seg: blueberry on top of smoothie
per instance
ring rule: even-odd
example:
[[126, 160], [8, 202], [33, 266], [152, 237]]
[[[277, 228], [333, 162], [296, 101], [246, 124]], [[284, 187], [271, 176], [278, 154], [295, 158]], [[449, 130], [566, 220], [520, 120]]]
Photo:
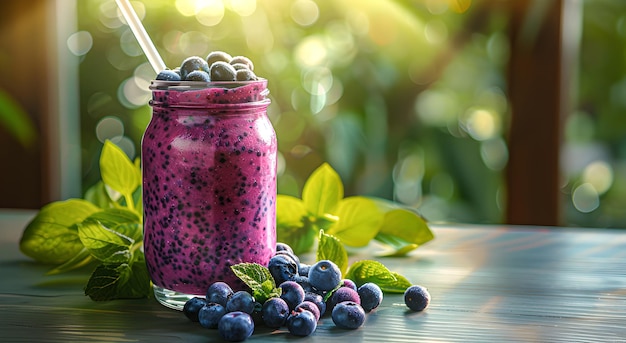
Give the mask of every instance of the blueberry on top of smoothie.
[[242, 64], [247, 65], [249, 70], [253, 71], [254, 70], [254, 66], [251, 60], [248, 58], [244, 56], [235, 56], [230, 60], [230, 64]]
[[186, 78], [184, 79], [187, 81], [195, 81], [210, 82], [210, 77], [208, 73], [204, 71], [200, 70], [196, 70], [187, 74]]
[[163, 70], [157, 75], [156, 80], [171, 81], [180, 81], [181, 79], [180, 74], [173, 70]]
[[233, 66], [223, 61], [217, 61], [211, 65], [210, 70], [210, 77], [212, 81], [236, 81], [236, 72]]
[[221, 51], [211, 51], [207, 56], [206, 60], [209, 67], [214, 63], [218, 61], [222, 61], [228, 63], [232, 60], [232, 56], [229, 54], [225, 52]]
[[193, 71], [200, 70], [204, 71], [208, 73], [209, 71], [209, 66], [205, 59], [197, 56], [192, 56], [185, 59], [182, 63], [180, 67], [181, 78], [186, 80], [187, 75]]
[[239, 81], [250, 81], [257, 80], [256, 76], [253, 72], [248, 69], [241, 69], [236, 71], [236, 80]]

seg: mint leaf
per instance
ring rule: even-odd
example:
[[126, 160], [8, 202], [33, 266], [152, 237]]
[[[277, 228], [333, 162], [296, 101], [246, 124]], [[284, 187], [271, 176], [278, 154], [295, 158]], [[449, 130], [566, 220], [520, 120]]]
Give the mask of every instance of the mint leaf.
[[430, 240], [434, 239], [434, 235], [423, 218], [418, 213], [411, 209], [403, 207], [384, 199], [372, 198], [376, 203], [381, 211], [385, 213], [383, 222], [379, 232], [375, 239], [388, 245], [395, 250], [389, 256], [402, 256]]
[[102, 181], [98, 181], [97, 183], [88, 188], [84, 195], [84, 199], [90, 202], [103, 209], [110, 208], [112, 205], [112, 201], [109, 196]]
[[307, 252], [313, 247], [315, 237], [317, 232], [308, 220], [307, 213], [302, 200], [291, 196], [283, 195], [278, 195], [276, 207], [276, 221], [277, 241], [290, 245], [296, 254]]
[[359, 247], [366, 246], [377, 234], [383, 221], [383, 213], [379, 211], [377, 204], [368, 198], [357, 196], [346, 198], [340, 201], [334, 214], [339, 218], [337, 222], [328, 229], [328, 233], [333, 235], [340, 239], [343, 244], [350, 246]]
[[97, 267], [92, 274], [85, 288], [85, 294], [95, 301], [103, 301], [116, 299], [145, 298], [151, 295], [151, 284], [143, 253], [137, 251], [132, 263], [108, 264], [103, 264]]
[[368, 282], [372, 282], [378, 285], [384, 292], [395, 293], [403, 293], [411, 284], [407, 279], [399, 274], [390, 271], [380, 262], [372, 260], [362, 260], [352, 264], [345, 277], [354, 281], [358, 287]]
[[69, 271], [86, 265], [94, 260], [89, 249], [83, 248], [78, 254], [71, 259], [64, 263], [47, 272], [46, 275], [53, 275]]
[[267, 268], [257, 263], [240, 263], [231, 266], [231, 269], [239, 279], [240, 279], [252, 290], [252, 294], [256, 300], [262, 304], [268, 299], [272, 297], [278, 297], [281, 293], [281, 289], [276, 287], [275, 281]]
[[133, 239], [103, 225], [100, 221], [92, 219], [88, 219], [79, 225], [78, 234], [81, 241], [96, 259], [106, 263], [128, 263], [131, 257], [130, 247], [136, 242]]
[[317, 232], [312, 224], [307, 219], [299, 226], [288, 226], [284, 224], [277, 223], [276, 232], [277, 230], [277, 241], [285, 243], [292, 247], [295, 254], [301, 254], [310, 251], [313, 246]]
[[329, 260], [333, 262], [338, 266], [341, 271], [342, 275], [345, 275], [348, 267], [348, 255], [346, 250], [340, 240], [333, 236], [325, 233], [320, 229], [319, 237], [319, 241], [316, 256], [316, 261], [325, 260]]
[[278, 194], [276, 200], [276, 211], [277, 223], [281, 225], [290, 226], [302, 226], [302, 218], [306, 216], [307, 214], [304, 203], [302, 200], [292, 196]]
[[83, 245], [79, 239], [76, 225], [92, 214], [101, 210], [98, 207], [85, 200], [77, 199], [71, 199], [64, 201], [54, 202], [44, 206], [27, 226], [24, 231], [20, 240], [20, 250], [26, 255], [40, 262], [46, 263], [57, 264], [65, 263], [81, 252]]
[[100, 158], [100, 164], [101, 176], [104, 184], [124, 195], [127, 201], [127, 206], [134, 208], [134, 203], [132, 200], [132, 195], [136, 188], [141, 185], [141, 172], [129, 158], [123, 150], [107, 139], [104, 144]]
[[123, 208], [110, 208], [103, 211], [95, 213], [87, 219], [99, 221], [102, 225], [130, 238], [136, 242], [141, 241], [143, 237], [141, 222], [141, 217], [134, 211]]
[[407, 278], [400, 274], [396, 272], [391, 272], [394, 277], [396, 278], [396, 282], [385, 287], [385, 291], [391, 293], [404, 293], [408, 287], [412, 286], [412, 284]]
[[329, 164], [324, 163], [311, 174], [305, 183], [303, 188], [302, 197], [306, 210], [313, 216], [321, 217], [328, 213], [332, 213], [333, 209], [337, 206], [338, 202], [343, 198], [344, 194], [343, 184], [339, 176], [333, 168]]

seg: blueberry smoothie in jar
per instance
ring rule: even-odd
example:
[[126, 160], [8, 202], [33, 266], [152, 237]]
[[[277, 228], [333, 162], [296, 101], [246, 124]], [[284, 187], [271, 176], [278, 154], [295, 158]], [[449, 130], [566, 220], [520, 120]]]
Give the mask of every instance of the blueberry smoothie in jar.
[[[223, 281], [237, 289], [245, 289], [245, 285], [235, 276], [230, 267], [235, 264], [246, 262], [266, 265], [275, 252], [276, 240], [275, 223], [277, 148], [275, 132], [265, 112], [269, 104], [267, 82], [263, 79], [240, 81], [186, 81], [183, 76], [180, 81], [169, 79], [152, 81], [152, 118], [144, 134], [142, 142], [143, 202], [144, 212], [144, 251], [156, 298], [165, 306], [181, 309], [187, 299], [194, 296], [204, 296], [209, 286], [216, 281]], [[210, 69], [205, 74], [218, 78]], [[185, 75], [184, 62], [179, 73]]]

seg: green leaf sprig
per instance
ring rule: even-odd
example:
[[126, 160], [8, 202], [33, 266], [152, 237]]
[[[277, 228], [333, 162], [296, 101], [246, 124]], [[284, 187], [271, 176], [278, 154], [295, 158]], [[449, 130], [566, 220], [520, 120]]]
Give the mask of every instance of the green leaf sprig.
[[26, 255], [40, 262], [57, 265], [47, 274], [56, 274], [72, 270], [92, 263], [96, 266], [85, 287], [85, 294], [97, 301], [125, 298], [137, 298], [148, 297], [151, 292], [151, 285], [142, 249], [143, 239], [142, 225], [141, 174], [138, 161], [134, 164], [122, 150], [110, 141], [106, 141], [100, 157], [101, 181], [86, 192], [86, 199], [71, 199], [64, 201], [54, 202], [43, 207], [25, 229], [20, 241], [20, 249]]
[[353, 196], [344, 198], [344, 188], [340, 177], [329, 164], [324, 163], [312, 173], [304, 185], [301, 199], [291, 196], [279, 194], [277, 198], [277, 232], [278, 240], [290, 244], [297, 254], [311, 250], [321, 230], [337, 239], [344, 245], [354, 247], [364, 247], [374, 239], [392, 251], [387, 256], [403, 256], [435, 237], [426, 222], [416, 211], [387, 200], [373, 197]]
[[261, 265], [256, 263], [241, 263], [231, 266], [231, 269], [237, 277], [243, 281], [251, 290], [256, 301], [262, 304], [268, 299], [274, 297], [279, 297], [281, 294], [281, 288], [275, 287], [277, 286], [274, 279], [269, 271], [267, 267]]
[[[338, 266], [342, 273], [342, 277], [353, 280], [358, 287], [369, 282], [376, 283], [385, 293], [402, 293], [413, 284], [405, 277], [395, 272], [390, 271], [380, 262], [373, 260], [361, 260], [356, 262], [349, 266], [348, 255], [344, 245], [334, 236], [327, 234], [320, 230], [318, 239], [320, 243], [317, 248], [316, 257], [316, 261], [329, 260], [333, 262]], [[256, 301], [263, 303], [268, 299], [272, 297], [279, 297], [281, 294], [281, 288], [277, 287], [275, 281], [267, 267], [254, 263], [240, 263], [230, 267], [236, 276], [244, 282], [251, 290]], [[332, 294], [333, 290], [324, 296], [326, 301]]]

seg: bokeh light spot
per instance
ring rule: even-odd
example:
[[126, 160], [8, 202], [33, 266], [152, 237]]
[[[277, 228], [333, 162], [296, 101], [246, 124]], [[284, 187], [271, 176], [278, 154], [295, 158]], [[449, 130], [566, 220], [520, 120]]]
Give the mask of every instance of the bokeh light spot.
[[480, 149], [481, 158], [487, 167], [492, 170], [499, 171], [503, 169], [506, 165], [508, 161], [509, 155], [508, 148], [504, 139], [498, 137], [492, 139], [481, 142]]
[[79, 56], [84, 55], [90, 51], [93, 45], [93, 39], [91, 34], [87, 31], [80, 31], [73, 34], [68, 37], [67, 41], [67, 45], [69, 49], [74, 55]]
[[175, 6], [179, 13], [180, 13], [184, 16], [192, 16], [196, 14], [196, 0], [176, 0], [175, 5]]
[[137, 76], [134, 76], [123, 81], [118, 89], [118, 99], [122, 105], [128, 108], [133, 109], [146, 105], [150, 98], [151, 94], [148, 88], [149, 86], [149, 82]]
[[201, 32], [195, 31], [189, 31], [182, 34], [179, 41], [180, 49], [186, 56], [198, 56], [203, 55], [208, 52], [206, 51], [209, 43], [209, 40], [207, 36]]
[[393, 170], [394, 192], [394, 198], [400, 202], [412, 206], [416, 206], [421, 202], [422, 194], [422, 187], [421, 183], [424, 175], [424, 161], [421, 154], [414, 153], [403, 158], [395, 165]]
[[118, 117], [112, 116], [106, 116], [99, 121], [96, 126], [96, 136], [99, 141], [103, 143], [108, 139], [110, 140], [116, 137], [122, 136], [124, 133], [124, 125], [122, 121]]
[[321, 65], [326, 61], [328, 54], [324, 41], [320, 36], [309, 36], [304, 39], [296, 46], [294, 54], [295, 54], [295, 61], [303, 68]]
[[498, 117], [490, 111], [482, 109], [472, 109], [468, 115], [465, 124], [465, 129], [471, 137], [479, 141], [483, 141], [494, 137], [499, 132]]
[[319, 9], [317, 5], [314, 1], [308, 0], [296, 0], [291, 7], [291, 18], [298, 24], [302, 26], [309, 26], [315, 23], [319, 17]]
[[107, 28], [112, 29], [116, 29], [120, 27], [125, 24], [120, 20], [120, 14], [118, 11], [118, 6], [112, 1], [108, 2], [103, 2], [99, 7], [99, 11], [98, 18], [102, 25]]
[[196, 11], [196, 18], [201, 25], [210, 26], [214, 26], [220, 23], [224, 17], [225, 12], [224, 3], [220, 0], [211, 0], [211, 1], [202, 2], [204, 3]]
[[120, 46], [123, 52], [127, 55], [133, 57], [143, 55], [143, 52], [135, 37], [130, 29], [126, 29], [120, 37]]
[[592, 185], [599, 195], [604, 194], [611, 186], [613, 182], [613, 171], [611, 167], [607, 162], [601, 161], [595, 161], [591, 163], [584, 169], [582, 177], [582, 181], [591, 185]]
[[330, 69], [323, 67], [315, 67], [307, 70], [303, 73], [302, 78], [302, 84], [305, 90], [310, 94], [315, 95], [319, 95], [326, 94], [331, 88], [333, 84], [333, 75]]
[[438, 90], [432, 89], [421, 92], [416, 101], [415, 106], [416, 113], [421, 120], [427, 125], [445, 127], [449, 120], [456, 118], [458, 107], [456, 99], [453, 93], [445, 90]]
[[427, 22], [424, 30], [424, 34], [427, 41], [432, 44], [439, 44], [445, 42], [448, 36], [448, 29], [445, 23], [438, 19], [434, 19]]
[[127, 154], [132, 161], [135, 158], [136, 154], [136, 148], [134, 143], [129, 137], [125, 136], [118, 136], [113, 138], [112, 137], [111, 141], [116, 144], [119, 148]]
[[587, 213], [591, 212], [595, 210], [599, 207], [600, 203], [599, 197], [598, 193], [592, 184], [588, 183], [584, 183], [575, 188], [572, 194], [572, 202], [575, 208], [579, 211], [583, 213]]

